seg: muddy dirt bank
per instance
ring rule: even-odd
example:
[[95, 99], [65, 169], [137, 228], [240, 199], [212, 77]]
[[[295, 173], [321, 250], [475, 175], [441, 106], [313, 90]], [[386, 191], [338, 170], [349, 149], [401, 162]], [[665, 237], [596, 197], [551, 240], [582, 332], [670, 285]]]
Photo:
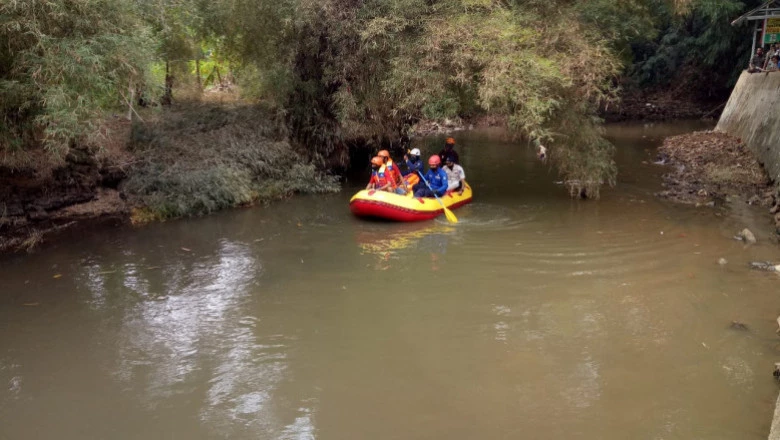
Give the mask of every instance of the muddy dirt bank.
[[631, 89], [623, 93], [619, 102], [603, 106], [600, 110], [601, 117], [608, 122], [618, 122], [636, 120], [659, 121], [679, 119], [714, 119], [718, 118], [726, 102], [708, 101], [702, 101], [691, 98], [669, 90], [649, 91]]
[[16, 169], [0, 167], [0, 251], [31, 249], [58, 232], [74, 226], [82, 220], [109, 217], [122, 219], [128, 216], [130, 208], [116, 188], [127, 175], [119, 164], [96, 157], [95, 152], [85, 149], [72, 148], [61, 165], [42, 171], [36, 171], [30, 168]]
[[499, 116], [480, 116], [469, 118], [457, 118], [438, 120], [422, 120], [417, 122], [410, 131], [410, 137], [414, 138], [455, 133], [460, 131], [491, 127], [506, 126], [506, 118]]

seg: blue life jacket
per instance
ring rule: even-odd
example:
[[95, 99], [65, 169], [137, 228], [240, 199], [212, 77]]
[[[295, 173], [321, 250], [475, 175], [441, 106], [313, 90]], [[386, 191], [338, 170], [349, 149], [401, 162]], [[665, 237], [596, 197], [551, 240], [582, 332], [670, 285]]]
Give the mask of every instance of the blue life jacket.
[[406, 176], [412, 174], [417, 174], [417, 172], [422, 172], [423, 170], [423, 163], [422, 161], [418, 159], [415, 163], [410, 160], [406, 160], [406, 166], [408, 167], [408, 171], [404, 172], [402, 176]]
[[446, 172], [440, 167], [435, 170], [429, 169], [425, 175], [425, 179], [428, 183], [433, 191], [437, 195], [441, 197], [446, 193], [448, 186], [448, 180]]

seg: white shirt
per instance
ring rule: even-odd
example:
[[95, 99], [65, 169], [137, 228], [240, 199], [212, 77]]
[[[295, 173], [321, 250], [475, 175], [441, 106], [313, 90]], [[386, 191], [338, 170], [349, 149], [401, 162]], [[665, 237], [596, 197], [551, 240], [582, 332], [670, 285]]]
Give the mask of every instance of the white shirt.
[[465, 173], [462, 167], [458, 164], [454, 164], [451, 170], [446, 164], [443, 168], [447, 175], [448, 181], [448, 190], [452, 190], [458, 187], [460, 181], [465, 179]]

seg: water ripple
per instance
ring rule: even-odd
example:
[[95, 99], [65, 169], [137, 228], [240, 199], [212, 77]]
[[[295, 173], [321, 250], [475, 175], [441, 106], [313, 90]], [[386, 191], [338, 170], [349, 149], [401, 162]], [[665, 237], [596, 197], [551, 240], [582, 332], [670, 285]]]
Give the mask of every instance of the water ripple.
[[[461, 229], [476, 229], [494, 231], [507, 231], [517, 229], [525, 225], [536, 221], [538, 209], [525, 206], [515, 209], [504, 206], [482, 203], [473, 203], [459, 209], [455, 212], [458, 219], [457, 227]], [[435, 220], [439, 223], [447, 222], [446, 218], [440, 217]]]

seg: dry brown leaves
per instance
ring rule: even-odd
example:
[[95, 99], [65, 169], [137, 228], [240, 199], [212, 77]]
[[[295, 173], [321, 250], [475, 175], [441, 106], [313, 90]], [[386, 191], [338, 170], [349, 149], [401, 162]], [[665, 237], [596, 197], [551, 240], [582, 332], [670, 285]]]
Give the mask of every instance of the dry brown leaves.
[[664, 185], [667, 189], [658, 195], [685, 203], [705, 203], [711, 201], [724, 200], [729, 196], [743, 196], [748, 199], [756, 195], [762, 204], [771, 202], [771, 197], [767, 200], [767, 193], [771, 190], [769, 178], [753, 155], [742, 141], [722, 132], [704, 131], [667, 138], [659, 149], [659, 154], [668, 156], [668, 162], [673, 170], [664, 176]]

